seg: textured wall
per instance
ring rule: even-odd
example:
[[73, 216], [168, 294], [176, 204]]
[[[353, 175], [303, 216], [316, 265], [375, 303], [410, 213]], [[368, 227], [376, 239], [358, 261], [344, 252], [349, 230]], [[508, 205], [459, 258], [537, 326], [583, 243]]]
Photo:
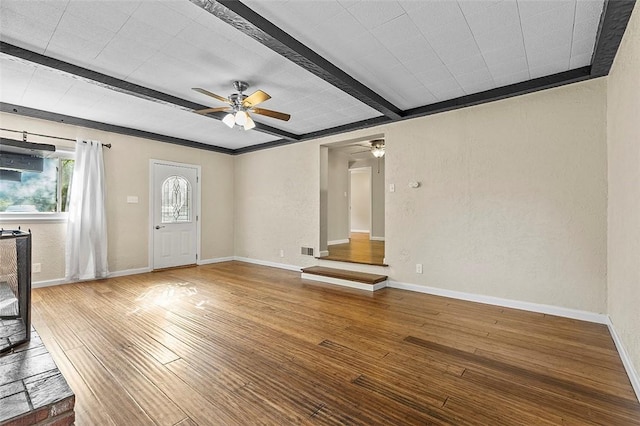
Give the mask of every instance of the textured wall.
[[608, 218], [608, 309], [610, 317], [632, 360], [636, 371], [640, 373], [640, 9], [636, 6], [629, 23], [608, 79], [608, 103], [607, 118], [609, 203]]
[[[2, 127], [71, 138], [82, 137], [112, 144], [112, 150], [104, 150], [105, 170], [107, 185], [107, 209], [108, 221], [109, 267], [111, 272], [148, 267], [149, 159], [158, 159], [202, 165], [202, 236], [201, 259], [233, 256], [233, 157], [159, 142], [8, 114], [0, 114]], [[42, 273], [33, 276], [33, 282], [64, 278], [64, 246], [65, 224], [30, 223], [26, 222], [21, 226], [30, 228], [34, 231], [33, 261], [42, 263]], [[127, 204], [127, 195], [139, 196], [139, 204]]]
[[[605, 126], [606, 88], [603, 78], [492, 103], [305, 143], [286, 146], [238, 156], [236, 160], [236, 255], [262, 260], [305, 266], [315, 263], [313, 259], [297, 254], [301, 244], [316, 244], [319, 239], [319, 145], [383, 133], [387, 144], [386, 183], [396, 183], [396, 193], [386, 193], [386, 259], [391, 280], [524, 301], [553, 305], [602, 313], [606, 308], [606, 130]], [[419, 189], [409, 189], [408, 182], [417, 180], [423, 184]], [[415, 274], [415, 263], [424, 264], [424, 274]], [[287, 257], [281, 260], [277, 254], [280, 248], [286, 248]]]
[[[386, 258], [393, 280], [504, 298], [566, 307], [601, 313], [606, 309], [606, 138], [605, 123], [606, 87], [604, 79], [599, 79], [410, 121], [391, 126], [387, 133], [386, 178], [388, 183], [395, 183], [396, 193], [387, 194]], [[409, 181], [420, 181], [423, 185], [416, 190], [408, 187]], [[424, 264], [424, 274], [415, 274], [416, 263]]]
[[349, 189], [349, 174], [348, 169], [349, 158], [348, 154], [333, 150], [329, 150], [328, 159], [328, 231], [328, 241], [344, 240], [349, 238], [349, 200], [347, 196]]
[[[300, 246], [313, 247], [319, 250], [320, 208], [320, 150], [317, 143], [301, 143], [235, 156], [235, 252], [237, 256], [291, 265], [308, 266], [315, 263], [314, 257], [301, 255]], [[279, 256], [280, 249], [284, 251], [284, 257]]]

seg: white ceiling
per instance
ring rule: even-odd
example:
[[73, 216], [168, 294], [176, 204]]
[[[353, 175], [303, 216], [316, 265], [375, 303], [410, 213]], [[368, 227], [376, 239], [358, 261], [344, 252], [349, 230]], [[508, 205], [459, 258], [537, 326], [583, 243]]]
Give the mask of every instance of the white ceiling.
[[[589, 65], [604, 0], [517, 0], [363, 1], [309, 0], [271, 1], [245, 0], [246, 5], [402, 110], [405, 110]], [[0, 5], [0, 39], [4, 42], [196, 103], [214, 107], [223, 104], [191, 90], [199, 86], [225, 97], [233, 92], [231, 81], [241, 79], [251, 84], [248, 94], [259, 87], [273, 97], [260, 106], [292, 114], [289, 123], [253, 115], [257, 121], [298, 135], [382, 116], [380, 112], [319, 78], [187, 0], [116, 1], [112, 0], [1, 0]], [[63, 72], [0, 54], [0, 101], [233, 149], [281, 139], [265, 132], [231, 130], [217, 120], [175, 107], [118, 92]]]

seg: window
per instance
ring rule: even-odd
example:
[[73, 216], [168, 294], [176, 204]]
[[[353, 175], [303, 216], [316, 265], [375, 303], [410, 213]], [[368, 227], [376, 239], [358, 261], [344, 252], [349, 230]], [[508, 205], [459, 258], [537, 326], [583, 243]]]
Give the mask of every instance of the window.
[[162, 185], [162, 223], [191, 222], [191, 188], [189, 183], [184, 177], [175, 175], [167, 178]]
[[68, 205], [69, 187], [74, 166], [73, 153], [56, 152], [55, 156], [43, 159], [43, 172], [21, 172], [20, 181], [6, 180], [0, 180], [0, 213], [59, 213], [68, 211]]

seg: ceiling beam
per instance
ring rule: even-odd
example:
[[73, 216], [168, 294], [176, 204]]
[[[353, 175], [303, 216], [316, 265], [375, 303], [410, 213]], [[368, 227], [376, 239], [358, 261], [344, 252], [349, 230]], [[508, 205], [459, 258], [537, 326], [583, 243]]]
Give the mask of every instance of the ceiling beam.
[[[159, 104], [191, 112], [210, 107], [183, 99], [136, 84], [50, 57], [4, 42], [0, 40], [0, 52], [27, 63], [43, 65], [62, 74], [72, 76], [83, 81], [106, 89], [136, 97]], [[297, 135], [257, 122], [255, 130], [286, 139], [297, 139]], [[223, 113], [206, 114], [206, 117], [221, 120], [227, 114]]]
[[135, 129], [121, 126], [114, 125], [46, 111], [0, 102], [0, 112], [10, 113], [35, 118], [66, 124], [74, 125], [103, 131], [148, 139], [194, 148], [227, 154], [233, 154], [234, 150], [227, 148], [202, 143]]
[[602, 13], [591, 63], [592, 67], [592, 77], [600, 77], [608, 74], [612, 65], [628, 23], [635, 4], [635, 0], [606, 0], [604, 4], [604, 9]]
[[390, 119], [398, 119], [402, 117], [402, 111], [390, 102], [363, 84], [269, 21], [238, 0], [189, 0], [218, 18], [282, 56], [381, 113]]

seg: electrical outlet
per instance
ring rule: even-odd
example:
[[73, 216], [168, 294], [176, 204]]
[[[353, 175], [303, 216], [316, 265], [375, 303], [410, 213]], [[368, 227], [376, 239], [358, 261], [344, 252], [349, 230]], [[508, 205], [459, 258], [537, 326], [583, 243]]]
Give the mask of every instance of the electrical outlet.
[[416, 264], [416, 273], [421, 274], [423, 273], [423, 265], [421, 264]]
[[395, 184], [390, 184], [389, 187], [389, 192], [393, 193], [394, 191], [395, 193]]
[[282, 259], [284, 256], [284, 250], [282, 249], [280, 249], [279, 254]]
[[32, 266], [32, 273], [40, 273], [41, 271], [41, 263], [33, 263]]

